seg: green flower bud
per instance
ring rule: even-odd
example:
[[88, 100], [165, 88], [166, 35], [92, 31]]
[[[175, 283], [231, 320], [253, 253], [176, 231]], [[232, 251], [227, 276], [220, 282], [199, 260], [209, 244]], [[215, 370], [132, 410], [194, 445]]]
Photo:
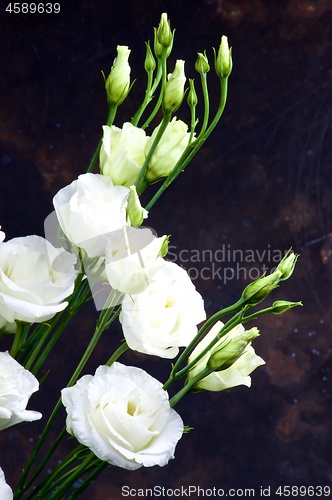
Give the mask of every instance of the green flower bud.
[[244, 352], [250, 342], [259, 335], [259, 330], [255, 327], [247, 331], [245, 329], [234, 338], [227, 338], [227, 334], [224, 342], [218, 343], [216, 347], [212, 350], [211, 355], [206, 366], [214, 371], [225, 370], [231, 366]]
[[105, 86], [108, 99], [109, 103], [118, 106], [122, 103], [127, 96], [129, 91], [130, 85], [130, 73], [131, 69], [128, 62], [130, 50], [127, 46], [117, 46], [117, 51], [118, 55], [115, 59], [109, 75], [105, 82]]
[[173, 40], [173, 35], [171, 31], [170, 24], [170, 22], [167, 17], [167, 13], [162, 13], [160, 23], [156, 31], [156, 38], [159, 43], [162, 47], [169, 48], [172, 46]]
[[279, 270], [282, 274], [280, 281], [282, 281], [288, 279], [292, 274], [294, 270], [296, 262], [299, 256], [298, 254], [294, 254], [293, 250], [289, 250], [279, 264], [275, 270]]
[[[257, 336], [258, 331], [255, 328], [253, 332], [244, 334], [244, 326], [239, 324], [224, 336], [220, 338], [211, 350], [206, 352], [194, 366], [189, 370], [188, 377], [189, 381], [203, 373], [206, 369], [212, 352], [216, 353], [222, 346], [228, 349], [228, 360], [224, 350], [224, 362], [221, 367], [221, 371], [214, 371], [200, 380], [195, 386], [195, 390], [223, 391], [239, 385], [245, 385], [250, 387], [251, 383], [250, 374], [259, 366], [265, 363], [263, 359], [257, 356], [250, 342], [251, 335]], [[223, 326], [222, 322], [218, 321], [197, 345], [189, 357], [188, 362], [193, 362], [210, 344], [219, 334]], [[243, 339], [243, 344], [237, 344], [237, 350], [233, 343], [232, 352], [230, 351], [232, 343], [237, 341], [237, 339]], [[218, 358], [215, 358], [211, 363], [217, 362]], [[245, 343], [246, 347], [241, 351]], [[212, 371], [216, 367], [212, 365]], [[234, 361], [232, 365], [230, 361]], [[230, 366], [226, 369], [229, 364]]]
[[274, 302], [271, 307], [271, 312], [274, 314], [281, 314], [296, 306], [303, 306], [302, 302], [292, 302], [280, 300]]
[[167, 255], [168, 251], [169, 242], [170, 238], [170, 235], [166, 235], [168, 236], [165, 236], [161, 247], [159, 252], [159, 256], [161, 257], [165, 257]]
[[190, 108], [195, 107], [197, 106], [198, 100], [197, 95], [195, 90], [194, 81], [193, 79], [189, 79], [189, 90], [187, 100], [187, 102]]
[[150, 45], [149, 43], [146, 43], [146, 56], [144, 66], [146, 72], [149, 73], [153, 71], [156, 67], [156, 63], [151, 50]]
[[215, 58], [215, 69], [218, 76], [222, 78], [226, 78], [230, 75], [232, 68], [232, 59], [231, 50], [228, 45], [228, 41], [227, 37], [223, 35], [221, 41], [217, 55]]
[[178, 109], [182, 102], [184, 95], [184, 87], [186, 80], [184, 71], [184, 67], [185, 61], [181, 60], [177, 60], [173, 73], [170, 74], [167, 82], [166, 82], [163, 99], [163, 109], [164, 111], [173, 113]]
[[127, 207], [126, 211], [127, 219], [130, 222], [131, 226], [137, 227], [141, 225], [143, 221], [147, 216], [147, 211], [142, 207], [138, 196], [136, 191], [136, 187], [134, 185], [129, 187], [130, 192], [129, 193]]
[[195, 68], [198, 73], [202, 74], [206, 73], [210, 70], [210, 66], [205, 52], [203, 55], [202, 53], [198, 53], [198, 57], [195, 64]]
[[246, 287], [242, 294], [242, 299], [245, 300], [248, 305], [253, 305], [257, 304], [263, 300], [271, 291], [277, 287], [283, 273], [279, 270], [275, 270], [274, 272], [267, 276], [262, 276]]

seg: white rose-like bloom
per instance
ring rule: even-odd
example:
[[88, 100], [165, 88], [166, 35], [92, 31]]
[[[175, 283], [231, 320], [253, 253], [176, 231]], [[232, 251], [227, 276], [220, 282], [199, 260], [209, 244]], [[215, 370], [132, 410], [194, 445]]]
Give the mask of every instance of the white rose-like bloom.
[[123, 300], [120, 316], [124, 335], [129, 347], [136, 351], [165, 358], [173, 358], [178, 354], [180, 346], [187, 346], [197, 333], [197, 325], [206, 318], [203, 300], [184, 269], [172, 262], [167, 262], [152, 276], [150, 284], [145, 291], [137, 295], [125, 296]]
[[48, 241], [41, 237], [33, 235], [14, 239], [1, 243], [0, 248], [0, 325], [5, 321], [11, 324], [18, 320], [32, 323], [45, 321], [53, 317], [56, 313], [65, 309], [68, 304], [64, 299], [71, 295], [74, 289], [74, 284], [77, 273], [74, 267], [76, 259], [73, 255], [61, 249], [54, 248]]
[[122, 129], [115, 126], [103, 126], [103, 140], [100, 152], [100, 169], [103, 175], [110, 177], [115, 185], [120, 185], [128, 187], [134, 184], [139, 174], [145, 160], [144, 148], [148, 139], [143, 129], [136, 127], [130, 123], [124, 123]]
[[5, 234], [2, 230], [1, 232], [1, 225], [0, 227], [0, 243], [4, 241], [5, 238]]
[[0, 496], [1, 500], [12, 500], [13, 498], [13, 492], [11, 488], [6, 482], [4, 473], [1, 467], [0, 468]]
[[31, 422], [39, 419], [42, 417], [41, 413], [34, 411], [26, 410], [27, 403], [31, 395], [39, 389], [39, 384], [37, 379], [32, 373], [25, 369], [7, 352], [0, 352], [0, 430], [2, 430], [19, 423], [25, 421]]
[[163, 244], [167, 236], [155, 238], [149, 228], [135, 228], [129, 227], [128, 230], [130, 240], [125, 248], [121, 248], [115, 241], [110, 240], [109, 244], [106, 249], [105, 273], [112, 288], [122, 293], [131, 295], [142, 293], [148, 286], [154, 273], [166, 263], [159, 255]]
[[97, 369], [95, 375], [84, 375], [74, 386], [61, 390], [62, 400], [67, 412], [66, 426], [68, 432], [76, 437], [78, 441], [91, 449], [98, 458], [111, 464], [130, 470], [157, 465], [162, 466], [166, 465], [170, 459], [174, 458], [175, 447], [183, 432], [183, 423], [181, 418], [170, 406], [167, 392], [162, 389], [162, 384], [144, 371], [136, 367], [128, 367], [115, 362], [111, 367], [101, 366]]
[[[189, 134], [187, 124], [180, 120], [177, 120], [175, 116], [168, 125], [149, 162], [146, 177], [148, 182], [155, 182], [161, 178], [166, 177], [173, 169], [189, 142], [190, 132]], [[152, 135], [146, 144], [145, 152], [146, 156], [151, 147], [159, 129], [160, 125], [153, 131]]]
[[[251, 387], [251, 378], [249, 375], [259, 366], [266, 363], [260, 356], [256, 355], [254, 348], [249, 343], [240, 357], [227, 369], [213, 372], [196, 384], [195, 388], [200, 390], [221, 391], [241, 385]], [[243, 325], [238, 325], [219, 340], [214, 346], [211, 351], [207, 352], [189, 372], [189, 381], [202, 371], [206, 366], [212, 351], [216, 350], [218, 346], [230, 340], [234, 339], [245, 330]], [[211, 342], [216, 336], [223, 326], [222, 322], [218, 321], [203, 339], [199, 343], [193, 351], [188, 360], [189, 363], [203, 351]]]
[[69, 185], [59, 191], [53, 198], [53, 202], [60, 226], [67, 238], [78, 247], [84, 249], [90, 258], [104, 256], [106, 240], [105, 236], [110, 233], [121, 228], [126, 224], [126, 209], [129, 189], [122, 186], [114, 186], [112, 180], [108, 177], [98, 174], [87, 173], [81, 175]]

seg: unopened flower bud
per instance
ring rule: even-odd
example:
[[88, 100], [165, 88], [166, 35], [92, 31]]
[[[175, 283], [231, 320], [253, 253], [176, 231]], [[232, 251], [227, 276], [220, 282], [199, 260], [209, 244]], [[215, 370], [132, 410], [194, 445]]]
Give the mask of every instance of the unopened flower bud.
[[303, 305], [302, 302], [292, 302], [280, 300], [274, 302], [271, 307], [271, 312], [274, 314], [281, 314], [285, 312], [294, 307]]
[[141, 225], [143, 221], [147, 216], [147, 211], [142, 207], [138, 196], [136, 191], [136, 187], [134, 185], [129, 187], [130, 192], [129, 193], [127, 207], [126, 211], [127, 219], [130, 222], [131, 226], [137, 227]]
[[216, 72], [219, 77], [226, 78], [230, 75], [232, 68], [232, 59], [231, 50], [228, 45], [228, 41], [227, 37], [223, 35], [221, 41], [217, 55], [215, 59], [215, 68]]
[[280, 281], [282, 281], [288, 279], [292, 274], [294, 270], [295, 265], [299, 255], [294, 253], [293, 251], [289, 250], [279, 264], [276, 269], [280, 271], [282, 274]]
[[195, 64], [195, 68], [198, 73], [202, 74], [207, 73], [210, 69], [210, 67], [206, 54], [198, 53], [198, 56]]
[[198, 100], [197, 95], [195, 90], [194, 81], [193, 79], [189, 79], [189, 90], [187, 100], [188, 104], [190, 108], [197, 106]]
[[156, 31], [156, 38], [159, 43], [162, 47], [168, 48], [172, 46], [173, 40], [173, 35], [171, 31], [170, 25], [170, 21], [168, 20], [167, 13], [162, 13], [160, 23]]
[[184, 95], [184, 87], [186, 80], [184, 69], [185, 60], [177, 60], [174, 71], [170, 74], [167, 82], [166, 82], [163, 99], [163, 109], [164, 111], [173, 113], [178, 109], [182, 102]]
[[257, 304], [263, 300], [271, 291], [277, 287], [282, 275], [281, 270], [276, 270], [268, 276], [263, 276], [259, 278], [252, 283], [247, 286], [243, 292], [241, 298], [246, 301], [246, 304], [251, 305]]
[[105, 83], [106, 91], [109, 103], [117, 106], [121, 104], [124, 100], [128, 94], [130, 86], [130, 73], [131, 69], [128, 62], [130, 50], [127, 46], [117, 46], [117, 56], [115, 59], [109, 75]]
[[227, 333], [224, 343], [221, 338], [221, 342], [213, 349], [207, 364], [207, 367], [216, 371], [224, 370], [230, 367], [244, 352], [248, 345], [255, 337], [259, 336], [259, 330], [255, 327], [247, 331], [245, 329], [233, 338], [227, 337]]
[[146, 43], [146, 56], [144, 66], [146, 72], [149, 73], [153, 71], [156, 67], [156, 63], [152, 53], [152, 51], [149, 43]]

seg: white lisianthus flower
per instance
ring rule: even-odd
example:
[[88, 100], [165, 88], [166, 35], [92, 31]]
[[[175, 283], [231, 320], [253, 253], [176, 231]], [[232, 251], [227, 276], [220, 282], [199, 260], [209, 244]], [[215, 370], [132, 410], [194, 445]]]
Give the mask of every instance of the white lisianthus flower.
[[77, 258], [62, 249], [55, 249], [48, 241], [41, 237], [33, 235], [14, 239], [1, 243], [0, 248], [0, 324], [6, 322], [13, 325], [16, 320], [32, 323], [45, 321], [53, 317], [56, 313], [65, 309], [69, 303], [64, 300], [71, 295], [74, 289], [74, 284], [77, 273], [74, 267]]
[[129, 227], [124, 229], [126, 238], [117, 241], [112, 238], [110, 239], [106, 248], [105, 273], [112, 288], [122, 293], [131, 295], [142, 293], [148, 286], [153, 276], [165, 263], [164, 259], [160, 256], [161, 249], [167, 236], [156, 238], [150, 229], [142, 227], [138, 228]]
[[69, 241], [86, 251], [90, 258], [104, 256], [105, 252], [106, 237], [111, 233], [127, 225], [126, 218], [126, 209], [129, 189], [122, 186], [114, 186], [112, 180], [108, 177], [98, 174], [87, 173], [81, 175], [69, 185], [59, 191], [52, 199], [60, 226]]
[[79, 442], [87, 446], [100, 459], [114, 465], [130, 470], [134, 470], [143, 466], [150, 467], [155, 465], [164, 466], [173, 458], [176, 445], [183, 432], [183, 423], [181, 418], [170, 406], [167, 392], [163, 390], [161, 383], [141, 369], [134, 367], [128, 367], [115, 362], [111, 367], [101, 366], [97, 369], [95, 375], [84, 375], [74, 386], [61, 390], [62, 400], [67, 412], [66, 428], [68, 432], [76, 437]]
[[12, 500], [13, 498], [13, 492], [11, 488], [6, 482], [4, 473], [1, 467], [0, 468], [0, 496], [1, 500]]
[[[5, 237], [5, 233], [4, 232], [0, 230], [0, 243], [4, 241]], [[1, 230], [1, 225], [0, 228]]]
[[[241, 385], [251, 387], [251, 378], [249, 375], [259, 366], [265, 364], [265, 361], [255, 353], [256, 352], [249, 342], [243, 353], [229, 368], [211, 373], [196, 384], [195, 388], [200, 390], [221, 391]], [[236, 341], [237, 337], [242, 336], [245, 330], [243, 325], [238, 325], [219, 340], [210, 351], [207, 352], [189, 372], [189, 381], [204, 370], [212, 353], [217, 351], [218, 346], [225, 345], [233, 340]], [[195, 348], [189, 358], [188, 362], [192, 361], [211, 343], [223, 326], [222, 322], [218, 321], [203, 339], [199, 343]]]
[[[168, 125], [149, 162], [146, 177], [147, 181], [151, 183], [155, 182], [160, 179], [168, 176], [173, 169], [189, 142], [190, 133], [188, 131], [188, 127], [183, 121], [177, 120], [175, 116]], [[152, 135], [146, 144], [145, 153], [147, 155], [159, 130], [160, 125], [153, 131]]]
[[[31, 422], [39, 419], [42, 417], [41, 413], [34, 411], [26, 410], [27, 403], [32, 394], [39, 389], [39, 383], [35, 376], [30, 372], [22, 367], [15, 359], [11, 357], [8, 351], [4, 352], [0, 352], [0, 430], [2, 430], [19, 423], [25, 421]], [[3, 498], [0, 494], [1, 500]]]
[[144, 150], [148, 138], [143, 129], [136, 127], [130, 123], [124, 123], [122, 129], [115, 126], [103, 126], [103, 140], [100, 152], [100, 169], [102, 174], [111, 178], [114, 185], [120, 185], [128, 187], [134, 184], [138, 176], [146, 158]]
[[124, 335], [129, 347], [136, 351], [165, 358], [173, 358], [178, 354], [180, 346], [187, 346], [197, 333], [197, 324], [205, 320], [206, 315], [202, 298], [191, 281], [186, 271], [175, 263], [167, 262], [152, 276], [150, 284], [145, 291], [137, 295], [126, 295], [123, 300], [120, 316]]

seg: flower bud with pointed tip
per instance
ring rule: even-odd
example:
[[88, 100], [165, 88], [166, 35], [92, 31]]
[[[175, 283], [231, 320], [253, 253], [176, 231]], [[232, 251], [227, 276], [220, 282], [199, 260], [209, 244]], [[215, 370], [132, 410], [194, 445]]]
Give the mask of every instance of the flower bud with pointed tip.
[[232, 68], [232, 59], [231, 50], [228, 45], [228, 41], [227, 37], [223, 34], [221, 41], [218, 52], [215, 59], [215, 69], [218, 76], [222, 78], [226, 78], [230, 75]]
[[279, 264], [276, 269], [280, 271], [282, 274], [280, 281], [282, 281], [288, 279], [292, 274], [294, 270], [295, 266], [297, 260], [299, 255], [294, 253], [293, 251], [289, 250]]
[[210, 69], [210, 67], [206, 54], [198, 53], [198, 56], [195, 64], [195, 68], [198, 73], [203, 74], [207, 73]]
[[[251, 379], [249, 375], [259, 366], [264, 364], [264, 360], [255, 353], [254, 349], [249, 342], [239, 357], [226, 369], [224, 365], [220, 371], [214, 371], [207, 376], [201, 379], [193, 388], [196, 390], [223, 391], [235, 386], [244, 385], [250, 387], [251, 383]], [[243, 335], [244, 327], [240, 324], [234, 328], [218, 341], [212, 349], [204, 354], [201, 358], [190, 370], [188, 376], [189, 381], [196, 377], [206, 369], [207, 364], [212, 352], [216, 352], [223, 345], [227, 345], [229, 350], [231, 344]], [[208, 346], [218, 334], [223, 326], [222, 322], [218, 321], [201, 341], [197, 345], [189, 357], [188, 362], [192, 362], [204, 350], [208, 347]]]
[[197, 106], [198, 100], [198, 99], [194, 84], [194, 80], [193, 79], [189, 79], [189, 90], [187, 100], [187, 102], [190, 108], [195, 107]]
[[255, 327], [247, 331], [248, 330], [244, 330], [238, 334], [235, 338], [231, 339], [226, 337], [225, 341], [221, 340], [213, 350], [207, 364], [207, 367], [216, 371], [227, 369], [241, 356], [251, 341], [259, 335], [259, 330]]
[[185, 60], [177, 60], [173, 73], [170, 74], [167, 82], [166, 82], [163, 99], [163, 108], [164, 112], [168, 112], [173, 113], [178, 109], [182, 102], [184, 95], [184, 87], [186, 80], [184, 69]]
[[117, 56], [115, 59], [109, 75], [105, 82], [105, 86], [108, 99], [109, 103], [113, 105], [119, 106], [124, 100], [127, 96], [129, 91], [130, 85], [130, 73], [131, 69], [128, 62], [129, 57], [131, 50], [126, 46], [122, 46], [118, 45], [117, 48]]
[[170, 21], [168, 20], [167, 13], [162, 13], [160, 23], [156, 31], [156, 38], [159, 43], [162, 47], [168, 48], [172, 46], [173, 40], [173, 35], [170, 26]]
[[257, 304], [263, 300], [271, 291], [277, 287], [283, 273], [279, 270], [276, 270], [268, 276], [264, 276], [264, 275], [248, 285], [243, 292], [241, 298], [246, 301], [246, 304], [251, 305]]
[[146, 56], [144, 66], [146, 72], [149, 73], [153, 71], [156, 67], [156, 63], [152, 53], [152, 51], [149, 43], [146, 43]]
[[137, 227], [141, 225], [144, 219], [147, 218], [147, 212], [141, 205], [135, 186], [134, 185], [129, 187], [129, 193], [127, 206], [126, 213], [127, 217], [127, 221], [130, 222], [131, 226]]
[[271, 307], [271, 312], [274, 314], [281, 314], [296, 306], [303, 306], [302, 302], [292, 302], [280, 300], [274, 302]]
[[170, 236], [171, 235], [166, 235], [164, 238], [164, 240], [160, 249], [159, 254], [160, 257], [165, 257], [167, 255], [168, 251]]

